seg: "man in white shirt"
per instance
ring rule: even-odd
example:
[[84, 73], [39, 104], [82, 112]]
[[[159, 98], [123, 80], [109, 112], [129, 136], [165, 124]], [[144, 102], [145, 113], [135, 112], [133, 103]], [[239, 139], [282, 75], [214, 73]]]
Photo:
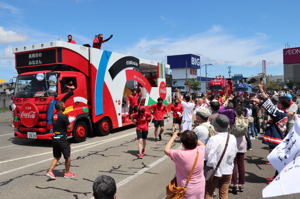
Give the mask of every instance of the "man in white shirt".
[[[234, 159], [236, 155], [237, 151], [237, 146], [236, 139], [233, 135], [229, 134], [229, 139], [227, 148], [223, 158], [220, 165], [217, 170], [212, 181], [207, 182], [206, 187], [205, 199], [213, 199], [213, 194], [216, 187], [218, 187], [220, 195], [219, 198], [222, 199], [228, 199], [228, 192], [229, 186], [231, 182], [231, 176], [233, 172], [234, 164]], [[212, 136], [208, 141], [206, 147], [205, 156], [206, 161], [207, 159], [206, 165], [210, 167], [216, 168], [219, 161], [224, 150], [228, 134], [229, 120], [227, 116], [220, 114], [216, 118], [212, 123], [216, 131], [216, 135]]]
[[182, 126], [182, 131], [188, 130], [192, 130], [192, 120], [193, 110], [195, 106], [195, 104], [191, 102], [190, 101], [190, 96], [188, 95], [187, 94], [184, 98], [185, 101], [181, 101], [181, 99], [179, 95], [178, 98], [180, 100], [183, 107]]

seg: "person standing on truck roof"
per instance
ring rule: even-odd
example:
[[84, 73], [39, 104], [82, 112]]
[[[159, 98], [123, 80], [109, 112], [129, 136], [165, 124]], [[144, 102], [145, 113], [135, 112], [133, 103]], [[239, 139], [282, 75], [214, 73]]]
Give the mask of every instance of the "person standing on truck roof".
[[133, 112], [137, 112], [138, 107], [138, 103], [139, 95], [137, 93], [136, 89], [133, 89], [132, 94], [128, 97], [129, 105], [129, 114], [130, 116]]
[[138, 113], [135, 113], [131, 115], [131, 120], [135, 123], [136, 127], [137, 140], [138, 142], [139, 158], [142, 159], [143, 157], [145, 152], [147, 136], [148, 136], [149, 120], [152, 120], [152, 115], [148, 112], [145, 111], [145, 108], [143, 108], [138, 110]]
[[72, 39], [72, 35], [68, 35], [68, 42], [73, 44], [77, 44], [75, 43], [77, 42]]
[[53, 137], [52, 141], [53, 149], [53, 153], [54, 159], [53, 159], [49, 170], [46, 175], [51, 179], [56, 179], [56, 177], [53, 172], [53, 170], [61, 157], [62, 153], [63, 154], [65, 161], [65, 170], [64, 177], [67, 178], [72, 178], [76, 177], [75, 174], [70, 171], [71, 160], [70, 156], [71, 152], [70, 142], [67, 138], [67, 129], [70, 125], [68, 117], [62, 112], [66, 109], [65, 108], [64, 102], [60, 101], [57, 101], [55, 105], [57, 112], [53, 117]]
[[93, 43], [93, 48], [96, 48], [101, 49], [102, 44], [105, 42], [109, 41], [113, 36], [112, 34], [109, 36], [110, 37], [104, 40], [103, 38], [103, 34], [98, 34], [97, 37], [94, 38]]
[[[157, 141], [157, 135], [159, 138], [159, 140], [162, 140], [162, 134], [164, 130], [164, 114], [167, 113], [167, 109], [165, 105], [163, 104], [163, 100], [160, 96], [157, 100], [157, 104], [152, 105], [151, 108], [152, 113], [154, 117], [154, 125], [155, 129], [154, 133], [155, 137], [155, 141]], [[160, 132], [158, 135], [158, 129], [160, 126]]]

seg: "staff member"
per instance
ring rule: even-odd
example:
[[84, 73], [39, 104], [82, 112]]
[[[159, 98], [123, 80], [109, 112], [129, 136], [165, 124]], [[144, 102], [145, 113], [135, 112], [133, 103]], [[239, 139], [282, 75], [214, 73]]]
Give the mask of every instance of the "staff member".
[[57, 101], [55, 105], [57, 112], [53, 117], [53, 133], [54, 131], [53, 139], [52, 144], [53, 142], [53, 154], [54, 158], [52, 161], [49, 171], [47, 172], [47, 176], [51, 179], [56, 179], [56, 177], [53, 172], [53, 170], [61, 157], [62, 153], [63, 154], [65, 161], [65, 170], [64, 177], [67, 178], [74, 178], [75, 174], [70, 171], [71, 160], [70, 156], [71, 152], [70, 142], [67, 139], [67, 129], [70, 124], [68, 118], [63, 112], [65, 110], [65, 106], [63, 102], [61, 101]]
[[[154, 133], [155, 137], [155, 141], [157, 141], [157, 137], [159, 137], [159, 140], [162, 140], [162, 134], [164, 130], [164, 114], [167, 113], [167, 109], [165, 105], [163, 104], [163, 100], [160, 96], [157, 100], [157, 104], [152, 105], [151, 108], [152, 113], [154, 117], [154, 125], [155, 129]], [[160, 132], [158, 135], [158, 129], [160, 126]]]
[[138, 107], [138, 103], [139, 95], [137, 94], [136, 89], [133, 89], [132, 94], [128, 97], [129, 105], [129, 115], [131, 115], [134, 111], [135, 113]]
[[142, 159], [145, 152], [147, 136], [148, 136], [149, 120], [152, 120], [152, 115], [149, 113], [145, 112], [145, 109], [143, 108], [139, 110], [138, 113], [134, 113], [131, 117], [132, 121], [136, 124], [136, 131], [138, 143], [139, 157], [141, 159]]
[[175, 99], [175, 103], [172, 105], [171, 110], [173, 113], [173, 132], [175, 132], [176, 126], [177, 123], [179, 127], [179, 132], [181, 132], [182, 115], [183, 109], [182, 105], [181, 104], [177, 98]]

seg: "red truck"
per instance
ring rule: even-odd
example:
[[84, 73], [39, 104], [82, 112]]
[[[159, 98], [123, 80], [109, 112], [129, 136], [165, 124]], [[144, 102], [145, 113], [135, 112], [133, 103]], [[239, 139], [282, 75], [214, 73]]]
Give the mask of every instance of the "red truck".
[[[128, 109], [129, 104], [128, 97], [134, 88], [138, 88], [140, 92], [139, 106], [148, 107], [156, 103], [156, 99], [161, 96], [164, 100], [164, 104], [168, 105], [171, 101], [171, 89], [167, 84], [165, 76], [165, 65], [158, 62], [154, 62], [112, 52], [70, 43], [62, 41], [55, 41], [45, 43], [13, 48], [15, 55], [16, 69], [18, 73], [15, 86], [15, 91], [13, 99], [14, 106], [14, 135], [19, 138], [32, 139], [52, 139], [52, 119], [55, 112], [55, 103], [59, 100], [65, 103], [66, 108], [64, 113], [68, 116], [71, 126], [68, 134], [73, 137], [75, 141], [80, 142], [85, 140], [88, 135], [107, 135], [113, 129], [132, 124], [129, 118]], [[73, 89], [67, 88], [70, 81]]]
[[208, 93], [210, 94], [222, 96], [225, 95], [225, 94], [227, 90], [227, 94], [230, 95], [233, 93], [233, 86], [232, 81], [233, 80], [224, 78], [224, 76], [217, 76], [216, 78], [212, 79], [209, 83], [209, 91]]

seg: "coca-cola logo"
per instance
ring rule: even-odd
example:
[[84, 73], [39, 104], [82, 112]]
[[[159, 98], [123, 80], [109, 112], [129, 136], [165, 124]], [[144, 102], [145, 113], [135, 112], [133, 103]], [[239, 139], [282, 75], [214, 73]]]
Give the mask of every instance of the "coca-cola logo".
[[159, 86], [159, 94], [160, 96], [163, 100], [166, 99], [167, 94], [166, 83], [165, 82], [161, 82]]
[[38, 109], [35, 104], [29, 103], [25, 103], [21, 108], [20, 113], [21, 111], [20, 118], [21, 122], [24, 126], [29, 127], [33, 127], [37, 123], [39, 118], [38, 115]]
[[30, 119], [34, 119], [36, 116], [36, 112], [32, 111], [31, 111], [27, 113], [26, 112], [22, 112], [20, 117], [23, 118]]

